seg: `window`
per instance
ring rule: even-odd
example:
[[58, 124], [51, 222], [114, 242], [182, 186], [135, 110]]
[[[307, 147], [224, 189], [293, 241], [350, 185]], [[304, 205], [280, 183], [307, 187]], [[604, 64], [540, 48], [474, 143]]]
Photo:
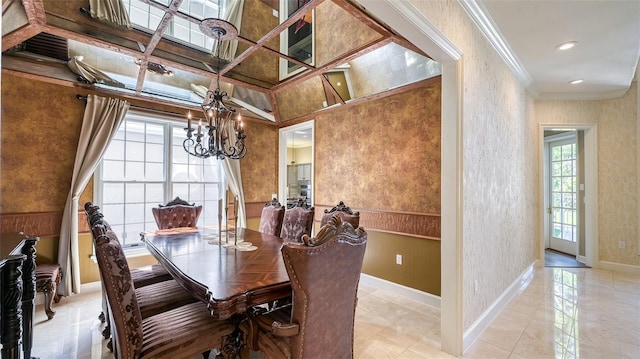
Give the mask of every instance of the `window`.
[[189, 202], [204, 206], [198, 222], [198, 227], [217, 225], [218, 207], [217, 203], [225, 186], [221, 163], [214, 158], [202, 159], [188, 155], [181, 145], [185, 137], [184, 125], [178, 122], [129, 111], [114, 139], [110, 144], [96, 173], [95, 180], [95, 201], [102, 209], [105, 217], [125, 248], [140, 245], [140, 232], [156, 230], [157, 226], [153, 217], [151, 208], [166, 203], [177, 196]]
[[[184, 0], [181, 4], [176, 15], [171, 20], [163, 35], [173, 40], [177, 40], [185, 43], [204, 51], [211, 51], [213, 44], [213, 39], [204, 35], [199, 28], [199, 22], [206, 18], [216, 18], [221, 17], [224, 13], [225, 0]], [[170, 2], [166, 0], [124, 0], [124, 5], [128, 12], [131, 23], [143, 29], [155, 31], [160, 23]], [[218, 8], [219, 2], [221, 6], [220, 11], [220, 16], [218, 16]]]

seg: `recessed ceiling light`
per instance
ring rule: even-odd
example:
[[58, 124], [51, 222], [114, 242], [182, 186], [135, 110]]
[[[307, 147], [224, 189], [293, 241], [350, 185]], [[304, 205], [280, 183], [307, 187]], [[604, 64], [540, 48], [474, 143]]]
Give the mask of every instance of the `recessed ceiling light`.
[[571, 81], [568, 83], [573, 85], [575, 84], [579, 84], [583, 82], [583, 80], [582, 79], [579, 79]]
[[570, 42], [563, 43], [557, 46], [556, 49], [559, 50], [567, 50], [572, 48], [577, 45], [577, 41], [568, 41]]

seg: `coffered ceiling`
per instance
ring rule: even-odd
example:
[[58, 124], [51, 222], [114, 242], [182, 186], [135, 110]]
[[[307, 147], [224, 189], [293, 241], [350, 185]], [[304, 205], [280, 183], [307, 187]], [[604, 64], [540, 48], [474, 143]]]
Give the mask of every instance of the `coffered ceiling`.
[[[344, 0], [245, 0], [237, 38], [237, 49], [228, 54], [221, 50], [221, 60], [212, 53], [213, 38], [203, 33], [199, 23], [206, 17], [218, 17], [216, 0], [123, 0], [133, 24], [131, 29], [117, 27], [90, 17], [89, 0], [3, 0], [2, 71], [45, 81], [53, 81], [75, 86], [87, 86], [67, 66], [67, 59], [75, 58], [105, 73], [115, 80], [116, 85], [99, 85], [106, 91], [133, 98], [149, 99], [193, 110], [203, 101], [199, 94], [218, 87], [217, 73], [220, 77], [220, 87], [229, 93], [231, 101], [244, 116], [278, 125], [297, 123], [313, 117], [317, 113], [397, 93], [421, 86], [440, 74], [440, 66], [403, 38], [368, 16], [357, 3]], [[210, 7], [202, 11], [203, 1]], [[146, 27], [136, 23], [147, 21]]]

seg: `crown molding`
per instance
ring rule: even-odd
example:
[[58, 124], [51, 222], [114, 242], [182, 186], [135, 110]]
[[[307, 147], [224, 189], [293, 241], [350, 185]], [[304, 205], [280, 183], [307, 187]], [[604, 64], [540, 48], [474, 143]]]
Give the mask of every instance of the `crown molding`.
[[476, 24], [492, 46], [507, 65], [512, 70], [523, 86], [527, 88], [534, 98], [539, 95], [539, 91], [534, 87], [532, 79], [505, 39], [481, 2], [476, 0], [457, 0], [460, 4]]

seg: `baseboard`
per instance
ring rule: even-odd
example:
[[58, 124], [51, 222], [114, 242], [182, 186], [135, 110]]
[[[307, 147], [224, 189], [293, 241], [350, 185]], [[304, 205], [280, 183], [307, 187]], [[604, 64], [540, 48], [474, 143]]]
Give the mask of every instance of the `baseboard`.
[[420, 302], [439, 309], [441, 308], [441, 298], [438, 296], [412, 288], [408, 287], [382, 279], [365, 274], [361, 274], [360, 283], [370, 285], [383, 290], [387, 290], [392, 292], [397, 293]]
[[606, 261], [598, 261], [598, 269], [603, 269], [622, 272], [637, 274], [640, 274], [640, 266], [631, 265], [612, 262]]
[[532, 278], [536, 264], [539, 260], [536, 260], [525, 269], [521, 274], [494, 302], [463, 334], [463, 354], [497, 316], [513, 297], [517, 294], [518, 290], [524, 286], [528, 285]]

